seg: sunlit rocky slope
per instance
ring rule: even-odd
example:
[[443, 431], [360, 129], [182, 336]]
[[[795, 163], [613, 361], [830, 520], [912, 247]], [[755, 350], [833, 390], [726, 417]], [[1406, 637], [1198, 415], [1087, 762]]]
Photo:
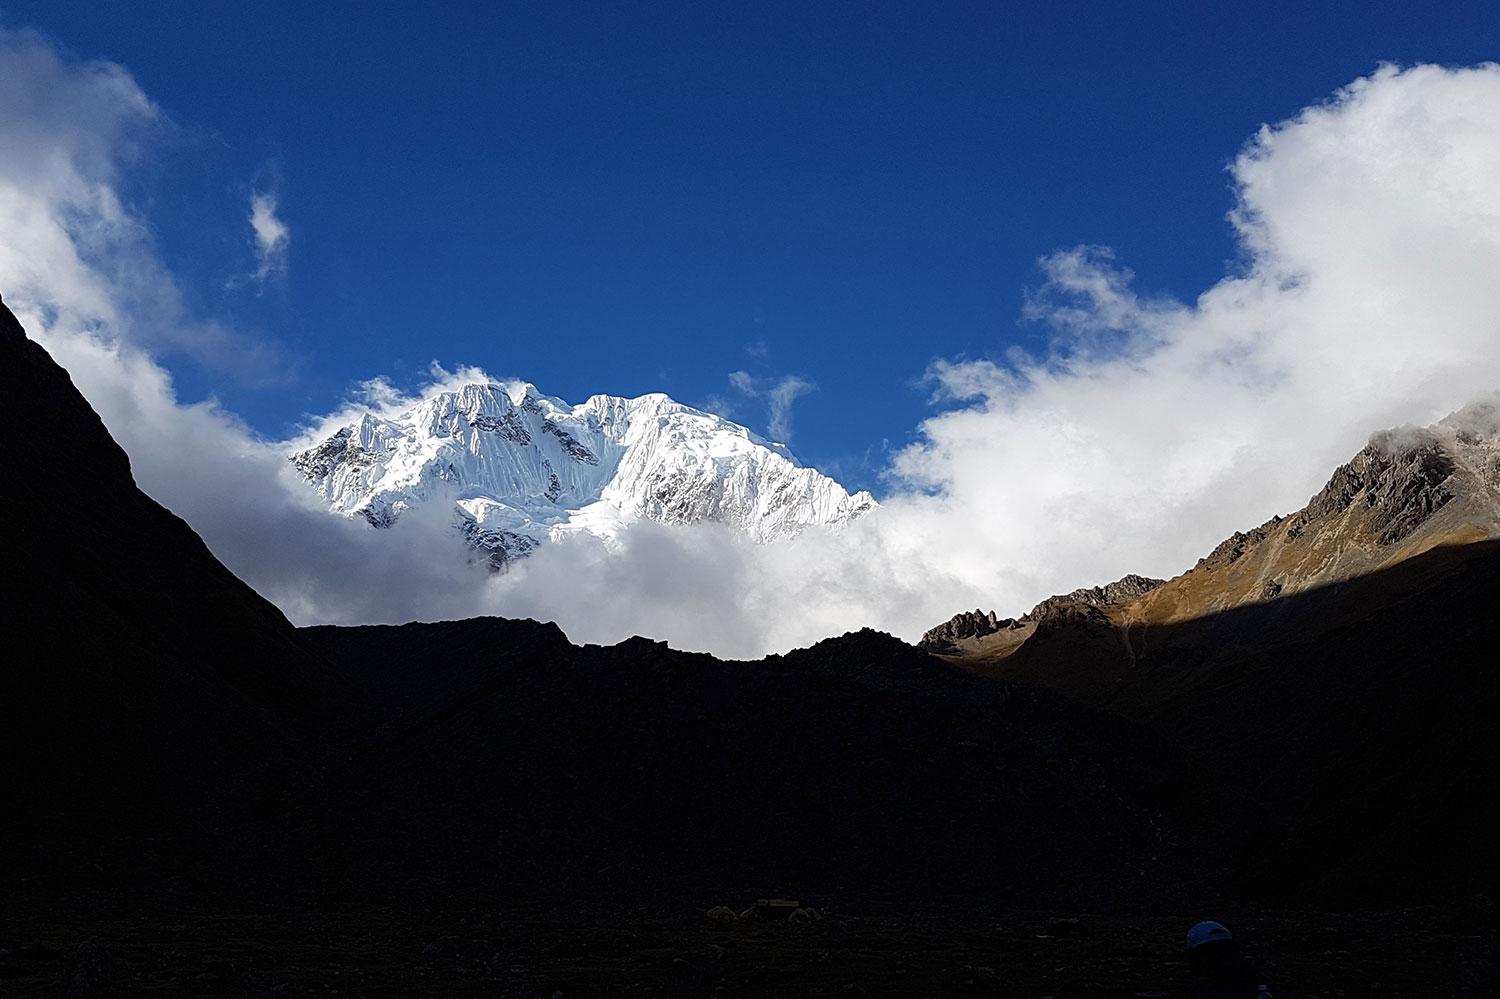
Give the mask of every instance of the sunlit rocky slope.
[[937, 652], [1002, 657], [1017, 649], [1047, 618], [1086, 618], [1120, 628], [1125, 649], [1131, 629], [1201, 618], [1214, 613], [1334, 585], [1396, 565], [1433, 548], [1500, 538], [1500, 399], [1499, 395], [1476, 401], [1429, 428], [1408, 427], [1376, 433], [1366, 447], [1340, 468], [1302, 510], [1228, 537], [1188, 571], [1167, 582], [1133, 575], [1111, 584], [1052, 597], [1013, 620], [982, 611], [964, 612], [927, 632], [921, 644]]

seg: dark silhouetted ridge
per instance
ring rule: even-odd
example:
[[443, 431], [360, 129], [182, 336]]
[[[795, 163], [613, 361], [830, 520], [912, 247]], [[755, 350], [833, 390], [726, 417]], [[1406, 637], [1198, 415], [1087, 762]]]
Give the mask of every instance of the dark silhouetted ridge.
[[[302, 742], [341, 711], [349, 697], [327, 669], [303, 651], [283, 614], [223, 568], [189, 526], [136, 489], [126, 456], [56, 362], [26, 336], [10, 311], [0, 304], [0, 423], [12, 429], [0, 488], [0, 520], [6, 531], [3, 585], [5, 661], [0, 717], [6, 791], [0, 830], [39, 837], [48, 832], [74, 837], [105, 829], [147, 829], [214, 820], [218, 806], [236, 809], [275, 795]], [[66, 510], [68, 488], [88, 489], [92, 506], [110, 513], [108, 528], [82, 524]], [[75, 486], [57, 481], [62, 462], [89, 475]]]
[[983, 680], [880, 633], [862, 631], [758, 662], [726, 662], [638, 637], [611, 647], [569, 645], [552, 624], [482, 619], [391, 627], [306, 629], [304, 638], [382, 705], [376, 743], [348, 774], [351, 793], [362, 802], [361, 822], [378, 821], [408, 865], [415, 854], [438, 877], [463, 869], [482, 879], [529, 878], [564, 871], [584, 890], [624, 880], [672, 878], [764, 885], [855, 883], [934, 890], [988, 890], [1009, 898], [1125, 898], [1178, 890], [1181, 879], [1204, 876], [1193, 860], [1196, 829], [1185, 804], [1191, 780], [1169, 750], [1141, 729], [1045, 692]]

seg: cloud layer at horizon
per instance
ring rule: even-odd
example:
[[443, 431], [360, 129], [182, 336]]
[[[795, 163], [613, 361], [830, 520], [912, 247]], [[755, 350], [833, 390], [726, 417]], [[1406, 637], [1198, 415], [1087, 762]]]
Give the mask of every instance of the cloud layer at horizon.
[[[894, 455], [884, 507], [840, 534], [810, 532], [790, 542], [758, 547], [719, 528], [632, 527], [610, 553], [585, 535], [548, 547], [508, 574], [492, 578], [466, 564], [445, 514], [406, 517], [388, 533], [328, 515], [288, 468], [285, 443], [261, 440], [215, 404], [179, 405], [160, 357], [172, 351], [217, 358], [265, 356], [268, 347], [188, 313], [142, 219], [118, 197], [118, 178], [163, 116], [121, 66], [67, 62], [36, 35], [0, 35], [0, 290], [30, 332], [62, 362], [129, 454], [141, 487], [191, 523], [223, 561], [300, 623], [396, 621], [498, 614], [556, 620], [575, 641], [616, 641], [636, 632], [728, 656], [759, 656], [868, 624], [910, 639], [959, 610], [980, 605], [1013, 615], [1047, 595], [1136, 573], [1175, 575], [1228, 534], [1297, 507], [1378, 428], [1434, 421], [1500, 381], [1500, 66], [1383, 68], [1285, 122], [1259, 129], [1230, 166], [1240, 266], [1192, 303], [1143, 298], [1107, 248], [1083, 247], [1050, 254], [1028, 311], [1053, 332], [1045, 355], [935, 364], [927, 376], [953, 407], [922, 423], [918, 443]], [[255, 230], [263, 266], [287, 244], [273, 201]], [[811, 387], [802, 381], [778, 397], [774, 386], [749, 386], [774, 409]]]

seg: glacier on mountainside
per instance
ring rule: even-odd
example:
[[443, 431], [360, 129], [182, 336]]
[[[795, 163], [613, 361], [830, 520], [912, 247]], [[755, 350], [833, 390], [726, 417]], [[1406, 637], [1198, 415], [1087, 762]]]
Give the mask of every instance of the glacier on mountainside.
[[792, 535], [809, 526], [841, 526], [878, 505], [867, 491], [851, 495], [833, 479], [799, 463], [785, 447], [720, 417], [684, 406], [659, 393], [628, 399], [598, 394], [577, 407], [541, 394], [530, 383], [485, 381], [431, 393], [400, 406], [363, 413], [322, 440], [290, 455], [291, 462], [334, 512], [389, 528], [408, 510], [434, 503], [451, 504], [454, 525], [495, 570], [570, 532], [584, 531], [611, 542], [625, 525], [642, 518], [666, 524], [725, 523], [761, 543]]

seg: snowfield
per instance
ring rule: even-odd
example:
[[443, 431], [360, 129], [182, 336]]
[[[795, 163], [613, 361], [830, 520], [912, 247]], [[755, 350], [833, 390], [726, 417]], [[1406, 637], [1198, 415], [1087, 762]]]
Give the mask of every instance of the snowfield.
[[451, 505], [454, 524], [496, 569], [571, 531], [585, 531], [610, 543], [624, 526], [642, 518], [666, 524], [726, 523], [761, 543], [793, 535], [808, 527], [839, 527], [878, 505], [867, 491], [851, 495], [832, 478], [800, 464], [788, 449], [720, 417], [685, 406], [658, 392], [631, 399], [596, 394], [578, 407], [540, 393], [529, 383], [476, 382], [436, 393], [396, 411], [368, 411], [289, 459], [336, 514], [363, 518], [376, 527], [390, 527], [408, 510], [433, 504]]

